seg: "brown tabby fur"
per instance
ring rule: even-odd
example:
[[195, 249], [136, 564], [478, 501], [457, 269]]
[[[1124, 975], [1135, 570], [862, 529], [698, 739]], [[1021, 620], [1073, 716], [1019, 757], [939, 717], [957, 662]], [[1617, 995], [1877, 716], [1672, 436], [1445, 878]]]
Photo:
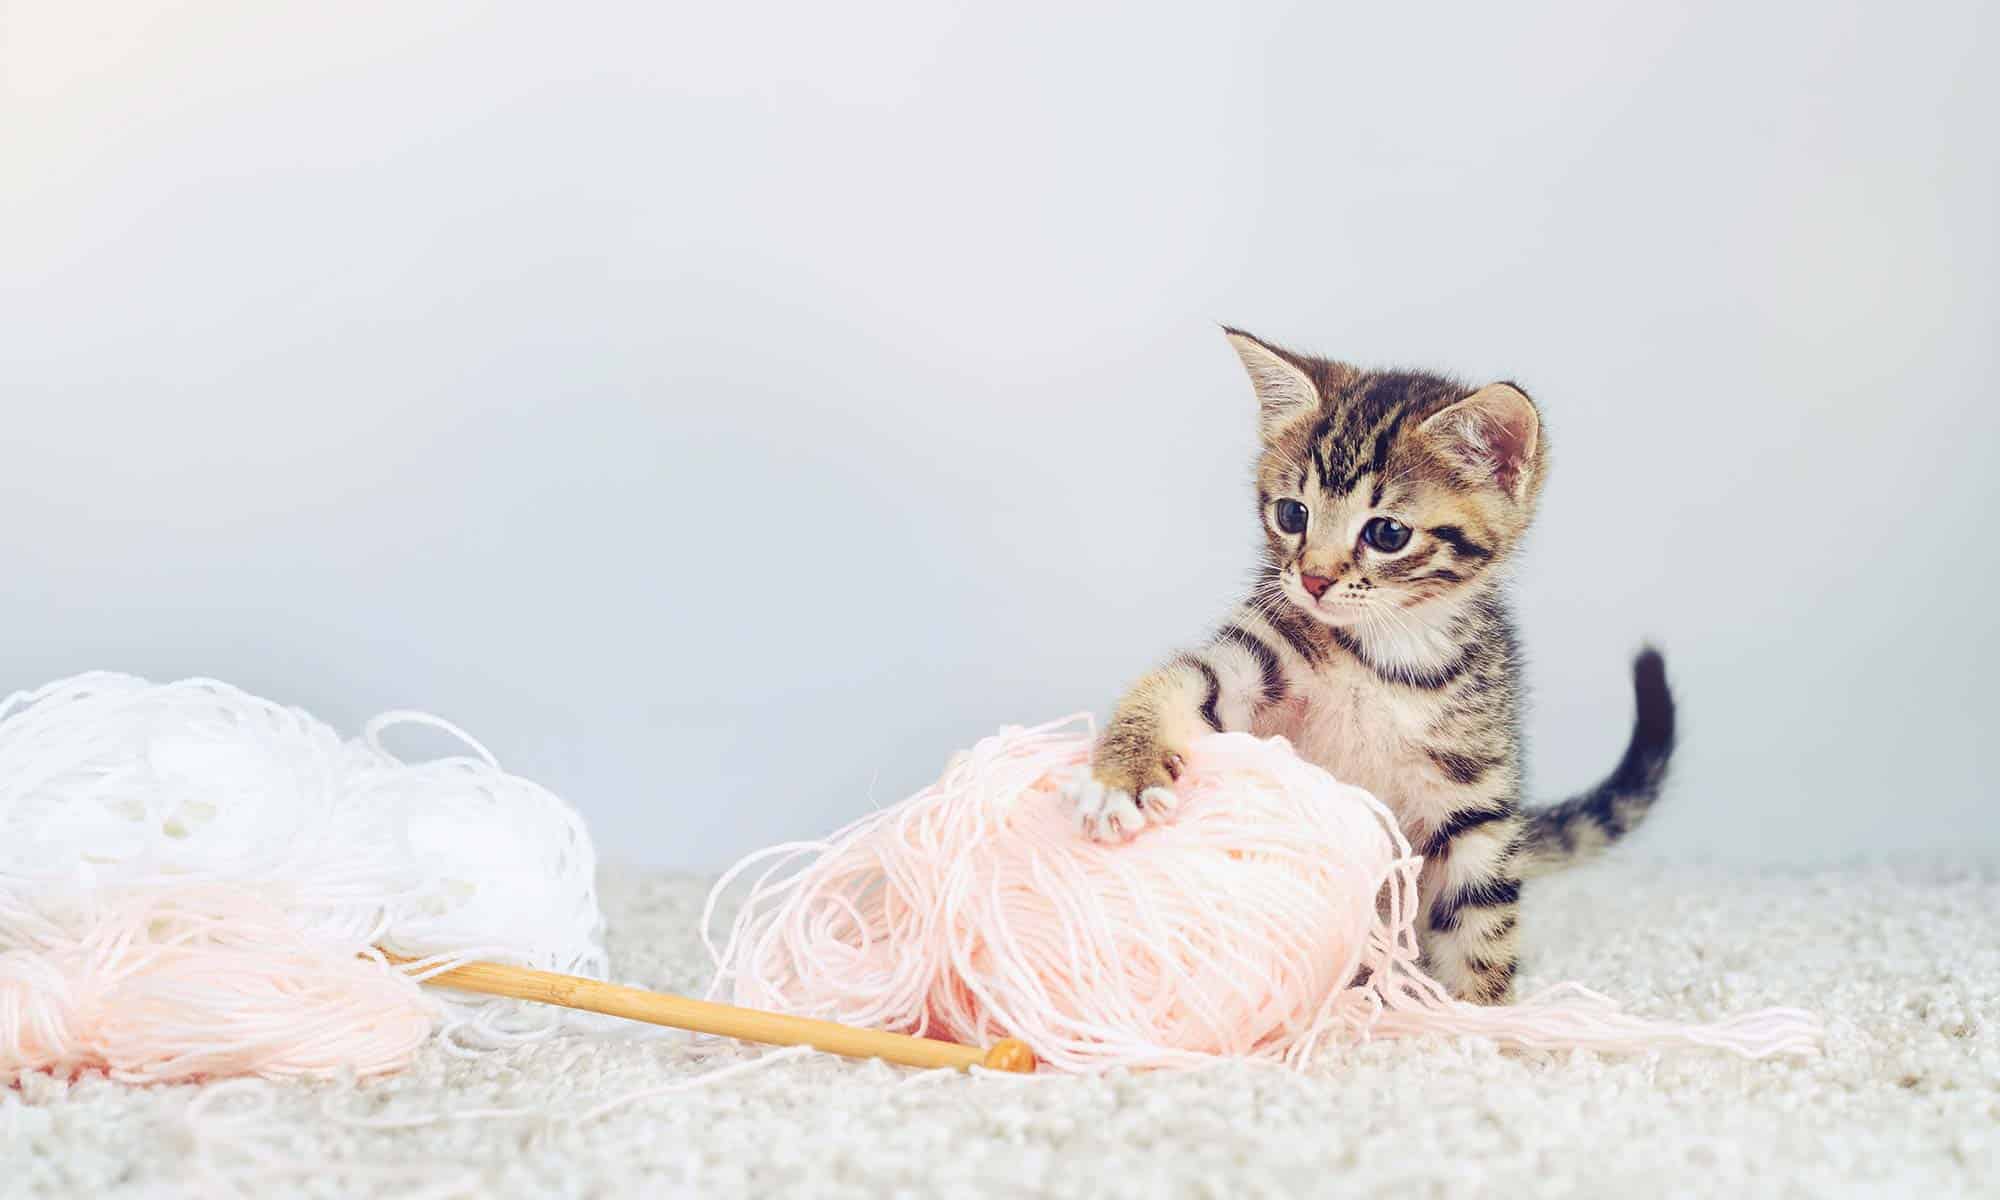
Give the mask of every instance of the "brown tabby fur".
[[[1638, 716], [1624, 760], [1598, 788], [1551, 808], [1523, 811], [1520, 652], [1503, 591], [1506, 570], [1533, 518], [1548, 464], [1540, 415], [1523, 390], [1507, 382], [1476, 389], [1431, 374], [1363, 369], [1293, 353], [1230, 329], [1260, 403], [1260, 449], [1255, 466], [1257, 512], [1265, 546], [1256, 587], [1205, 646], [1172, 656], [1128, 690], [1100, 738], [1091, 775], [1072, 786], [1081, 822], [1093, 836], [1119, 839], [1171, 814], [1182, 753], [1193, 738], [1212, 729], [1286, 736], [1307, 757], [1384, 800], [1424, 858], [1420, 933], [1428, 969], [1461, 997], [1492, 1003], [1509, 998], [1516, 969], [1521, 880], [1599, 849], [1629, 830], [1657, 798], [1673, 744], [1673, 706], [1659, 655], [1647, 649], [1634, 663]], [[1362, 533], [1378, 517], [1408, 528], [1409, 542], [1389, 553]], [[1277, 511], [1289, 499], [1309, 513], [1303, 533], [1284, 530]], [[1305, 578], [1329, 581], [1316, 599]]]

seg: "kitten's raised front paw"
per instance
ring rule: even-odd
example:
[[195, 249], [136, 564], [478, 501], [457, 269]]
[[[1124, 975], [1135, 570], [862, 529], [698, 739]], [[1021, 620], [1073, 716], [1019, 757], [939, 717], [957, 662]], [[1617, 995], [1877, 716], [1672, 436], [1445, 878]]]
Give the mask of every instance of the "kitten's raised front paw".
[[1179, 808], [1179, 798], [1169, 784], [1180, 775], [1181, 761], [1179, 754], [1166, 755], [1146, 778], [1104, 768], [1080, 769], [1064, 783], [1063, 794], [1073, 805], [1078, 828], [1089, 839], [1104, 842], [1120, 842], [1128, 839], [1149, 825], [1169, 822]]

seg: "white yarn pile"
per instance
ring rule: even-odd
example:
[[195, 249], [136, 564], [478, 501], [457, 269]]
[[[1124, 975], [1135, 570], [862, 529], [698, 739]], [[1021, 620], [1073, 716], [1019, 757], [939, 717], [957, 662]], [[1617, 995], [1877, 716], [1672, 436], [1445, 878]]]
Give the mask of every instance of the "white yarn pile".
[[[90, 1019], [77, 1013], [112, 961], [127, 969], [137, 942], [163, 972], [259, 952], [252, 930], [274, 914], [321, 963], [355, 963], [376, 945], [397, 955], [445, 962], [476, 958], [599, 977], [606, 973], [592, 843], [578, 814], [552, 792], [501, 769], [484, 747], [450, 723], [419, 713], [383, 713], [350, 740], [306, 713], [209, 679], [158, 685], [129, 675], [92, 672], [12, 695], [0, 704], [0, 1079], [9, 1056], [78, 1038]], [[426, 991], [421, 1000], [443, 1025], [449, 1045], [490, 1045], [546, 1035], [561, 1018], [552, 1011], [456, 992]], [[405, 763], [384, 745], [384, 735], [401, 726], [428, 726], [461, 739], [470, 753]], [[164, 1079], [200, 1058], [181, 1045], [167, 1067], [127, 1076]], [[417, 995], [415, 985], [374, 963], [361, 965]], [[211, 956], [169, 962], [158, 954], [191, 947]], [[257, 987], [304, 988], [281, 971]], [[349, 1001], [335, 986], [326, 998], [330, 1013]], [[170, 985], [155, 982], [153, 1001], [171, 1001]], [[310, 1068], [325, 1054], [283, 1060]]]

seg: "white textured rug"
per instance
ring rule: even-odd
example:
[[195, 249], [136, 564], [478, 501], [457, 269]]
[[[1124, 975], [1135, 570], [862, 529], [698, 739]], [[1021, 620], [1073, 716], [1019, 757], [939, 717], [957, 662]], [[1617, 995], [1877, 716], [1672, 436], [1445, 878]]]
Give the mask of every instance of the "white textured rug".
[[[1642, 1059], [1506, 1055], [1482, 1045], [1369, 1046], [1306, 1075], [1228, 1065], [1194, 1073], [1021, 1080], [913, 1074], [818, 1056], [784, 1059], [723, 1078], [714, 1071], [770, 1052], [680, 1040], [564, 1040], [463, 1061], [432, 1047], [406, 1075], [359, 1085], [234, 1082], [209, 1089], [36, 1081], [0, 1096], [0, 1196], [301, 1195], [633, 1196], [652, 1195], [967, 1196], [1967, 1195], [2000, 1193], [2000, 871], [1955, 867], [1868, 868], [1769, 877], [1617, 862], [1536, 883], [1527, 896], [1525, 989], [1574, 977], [1650, 1014], [1701, 1019], [1774, 1003], [1815, 1007], [1828, 1018], [1829, 1052], [1817, 1061], [1749, 1063], [1701, 1052]], [[603, 882], [619, 977], [672, 990], [697, 991], [707, 975], [694, 927], [704, 886], [696, 880], [611, 871]], [[579, 1124], [508, 1111], [578, 1112], [646, 1087], [696, 1082]]]

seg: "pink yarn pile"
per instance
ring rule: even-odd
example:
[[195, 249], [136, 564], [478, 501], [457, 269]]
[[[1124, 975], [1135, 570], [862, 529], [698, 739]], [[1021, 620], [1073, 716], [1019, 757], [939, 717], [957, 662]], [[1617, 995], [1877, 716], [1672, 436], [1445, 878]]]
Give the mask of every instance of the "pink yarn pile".
[[[778, 845], [739, 862], [710, 893], [703, 930], [718, 971], [710, 992], [747, 1005], [983, 1045], [1005, 1035], [1025, 1040], [1048, 1067], [1072, 1071], [1195, 1065], [1225, 1056], [1303, 1066], [1331, 1046], [1382, 1037], [1475, 1036], [1522, 1048], [1627, 1051], [1702, 1045], [1753, 1057], [1815, 1051], [1821, 1034], [1815, 1017], [1797, 1009], [1768, 1009], [1709, 1025], [1662, 1022], [1622, 1014], [1608, 998], [1570, 984], [1509, 1007], [1457, 1003], [1416, 965], [1417, 874], [1422, 864], [1381, 802], [1298, 757], [1283, 740], [1212, 734], [1189, 749], [1178, 817], [1118, 846], [1083, 839], [1059, 790], [1064, 777], [1087, 766], [1091, 742], [1086, 717], [1030, 729], [1009, 728], [956, 758], [938, 783], [819, 842]], [[750, 887], [722, 946], [708, 936], [728, 891], [747, 878]]]
[[399, 1069], [440, 1019], [440, 1005], [402, 972], [302, 935], [292, 920], [254, 890], [210, 883], [64, 897], [62, 920], [44, 908], [29, 908], [0, 891], [0, 945], [13, 947], [0, 957], [0, 1078], [26, 1071], [95, 1069], [124, 1082], [155, 1083], [236, 1075], [311, 1076], [346, 1070], [364, 1076]]

